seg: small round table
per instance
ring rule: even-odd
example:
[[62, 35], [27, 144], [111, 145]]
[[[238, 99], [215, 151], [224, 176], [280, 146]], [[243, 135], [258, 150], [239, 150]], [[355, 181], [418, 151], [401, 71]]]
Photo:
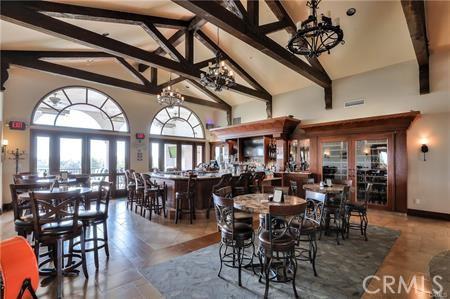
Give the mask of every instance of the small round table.
[[308, 190], [321, 193], [332, 194], [336, 194], [341, 193], [343, 192], [346, 185], [340, 184], [334, 184], [331, 186], [325, 187], [321, 187], [320, 184], [316, 183], [317, 184], [304, 184], [303, 187], [304, 190]]

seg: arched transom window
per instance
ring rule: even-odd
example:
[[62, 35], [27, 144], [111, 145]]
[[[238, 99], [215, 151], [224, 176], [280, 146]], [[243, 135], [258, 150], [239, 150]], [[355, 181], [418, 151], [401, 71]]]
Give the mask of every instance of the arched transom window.
[[203, 126], [197, 115], [192, 111], [185, 107], [181, 106], [175, 106], [173, 107], [165, 107], [157, 113], [152, 122], [150, 130], [150, 134], [155, 135], [161, 135], [181, 137], [204, 139], [204, 131]]
[[107, 95], [97, 90], [87, 87], [66, 87], [55, 90], [48, 94], [40, 101], [35, 109], [32, 119], [32, 123], [38, 125], [45, 125], [78, 128], [102, 130], [125, 132], [129, 132], [128, 122], [126, 117], [120, 106], [111, 98]]

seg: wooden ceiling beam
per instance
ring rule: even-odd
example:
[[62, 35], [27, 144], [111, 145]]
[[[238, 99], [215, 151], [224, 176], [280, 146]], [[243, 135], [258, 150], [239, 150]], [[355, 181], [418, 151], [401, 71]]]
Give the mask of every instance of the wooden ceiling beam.
[[152, 84], [136, 69], [122, 57], [116, 57], [117, 60], [132, 74], [135, 78], [139, 80], [146, 86], [151, 86]]
[[190, 22], [178, 19], [173, 19], [155, 16], [138, 14], [112, 10], [88, 7], [68, 4], [44, 1], [13, 1], [18, 5], [26, 5], [38, 11], [44, 12], [48, 15], [55, 17], [85, 20], [118, 23], [140, 25], [138, 24], [145, 21], [150, 22], [156, 26], [167, 28], [175, 28], [175, 29], [188, 27]]
[[266, 34], [266, 35], [271, 33], [283, 30], [288, 26], [285, 20], [282, 20], [270, 23], [269, 23], [259, 26], [259, 31], [260, 29], [261, 33]]
[[426, 94], [430, 93], [429, 66], [429, 53], [427, 33], [425, 9], [425, 1], [421, 0], [401, 0], [402, 7], [404, 12], [414, 49], [419, 67], [419, 74], [420, 94]]
[[116, 56], [133, 59], [139, 62], [170, 71], [191, 79], [198, 80], [200, 76], [200, 71], [189, 64], [180, 63], [113, 39], [59, 20], [37, 12], [26, 6], [17, 5], [14, 1], [2, 3], [1, 15], [1, 19], [45, 33], [97, 49]]
[[247, 0], [247, 9], [248, 19], [249, 23], [255, 26], [259, 26], [259, 0]]
[[[159, 86], [149, 86], [108, 76], [61, 65], [38, 59], [36, 56], [30, 55], [29, 51], [24, 51], [23, 55], [20, 55], [19, 51], [2, 51], [0, 52], [2, 64], [2, 74], [3, 76], [3, 65], [8, 66], [11, 64], [28, 69], [42, 71], [47, 73], [54, 74], [100, 84], [134, 91], [152, 95], [157, 95], [160, 91]], [[186, 102], [192, 103], [218, 109], [223, 110], [229, 113], [229, 107], [222, 104], [190, 96], [184, 96]], [[2, 76], [2, 83], [5, 77]]]
[[284, 65], [312, 81], [323, 87], [327, 87], [331, 84], [331, 80], [325, 74], [309, 65], [283, 47], [260, 32], [257, 27], [247, 23], [230, 12], [214, 1], [176, 0], [172, 0], [181, 6], [187, 9], [211, 23], [218, 26], [232, 35], [243, 41]]
[[159, 30], [152, 24], [148, 22], [143, 22], [142, 28], [159, 44], [159, 47], [163, 49], [165, 53], [168, 53], [171, 58], [179, 62], [183, 62], [185, 61], [184, 57], [180, 54], [173, 44], [169, 42]]

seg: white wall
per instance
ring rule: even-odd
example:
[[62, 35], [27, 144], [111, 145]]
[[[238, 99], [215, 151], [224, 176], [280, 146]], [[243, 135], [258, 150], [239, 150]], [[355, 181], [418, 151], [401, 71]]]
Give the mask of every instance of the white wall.
[[[136, 132], [143, 132], [148, 136], [151, 121], [154, 115], [162, 108], [156, 101], [156, 97], [149, 95], [118, 88], [93, 83], [32, 70], [24, 69], [12, 66], [9, 70], [9, 78], [5, 85], [3, 114], [5, 122], [12, 120], [18, 120], [30, 123], [32, 111], [36, 104], [42, 97], [52, 90], [69, 85], [79, 85], [93, 87], [105, 93], [117, 101], [124, 110], [128, 118], [130, 126], [131, 146], [130, 156], [131, 168], [141, 171], [148, 171], [147, 139], [141, 144], [137, 143], [134, 137]], [[17, 148], [26, 151], [25, 159], [20, 162], [20, 171], [29, 171], [30, 130], [22, 131], [12, 131], [4, 128], [4, 138], [9, 140], [8, 151]], [[226, 124], [226, 112], [203, 106], [187, 103], [184, 105], [191, 109], [197, 114], [204, 125], [209, 121], [222, 126]], [[12, 182], [12, 175], [15, 170], [14, 160], [5, 160], [3, 164], [3, 203], [11, 202], [7, 186]], [[112, 69], [106, 65], [96, 65], [95, 68], [88, 66], [83, 67], [85, 70], [108, 74], [114, 73], [116, 77], [128, 80], [129, 74], [119, 68]], [[142, 149], [144, 156], [144, 161], [137, 161], [136, 156], [138, 148]], [[209, 153], [208, 143], [205, 151], [208, 159]], [[209, 138], [209, 133], [206, 129], [206, 137]]]
[[[430, 58], [430, 71], [431, 93], [426, 95], [419, 96], [418, 67], [416, 61], [410, 61], [365, 73], [333, 81], [333, 109], [329, 110], [324, 109], [324, 100], [323, 89], [317, 86], [313, 86], [287, 93], [274, 96], [273, 101], [273, 117], [291, 115], [306, 123], [314, 123], [405, 112], [412, 110], [419, 110], [423, 115], [413, 123], [408, 133], [408, 208], [450, 213], [450, 85], [450, 51], [434, 54]], [[254, 101], [233, 108], [233, 117], [241, 117], [243, 122], [252, 121], [265, 118], [265, 107], [260, 102]], [[420, 150], [420, 142], [421, 137], [428, 137], [430, 150], [427, 162], [421, 161]], [[353, 99], [365, 99], [365, 105], [351, 108], [344, 108], [344, 102]]]

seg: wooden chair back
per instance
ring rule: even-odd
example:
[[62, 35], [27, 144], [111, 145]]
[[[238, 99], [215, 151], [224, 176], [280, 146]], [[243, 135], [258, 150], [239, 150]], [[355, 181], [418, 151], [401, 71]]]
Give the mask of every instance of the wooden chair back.
[[30, 184], [10, 184], [10, 189], [12, 201], [14, 220], [18, 220], [22, 217], [25, 210], [31, 210], [31, 204], [29, 200], [21, 202], [19, 199], [19, 194], [27, 193], [38, 190], [44, 190], [50, 188], [51, 184], [41, 184], [34, 183]]
[[232, 198], [232, 187], [230, 186], [226, 186], [216, 190], [213, 194], [215, 194], [221, 197], [226, 198]]
[[233, 234], [234, 230], [234, 206], [233, 199], [224, 197], [214, 194], [213, 195], [213, 199], [216, 212], [216, 219], [218, 227], [221, 228], [225, 226], [226, 225], [228, 229], [232, 231]]
[[42, 224], [47, 223], [59, 223], [63, 221], [67, 221], [72, 224], [66, 228], [71, 232], [76, 232], [78, 229], [78, 222], [79, 204], [81, 200], [80, 191], [79, 189], [69, 191], [49, 193], [31, 192], [31, 206], [33, 215], [34, 231], [39, 239], [42, 234]]

